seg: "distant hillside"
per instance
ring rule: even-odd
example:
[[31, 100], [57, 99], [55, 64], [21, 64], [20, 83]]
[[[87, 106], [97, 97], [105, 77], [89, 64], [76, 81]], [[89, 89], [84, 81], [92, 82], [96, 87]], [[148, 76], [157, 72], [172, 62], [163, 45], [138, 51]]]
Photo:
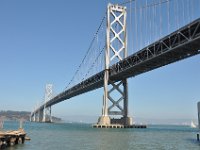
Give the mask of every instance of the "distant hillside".
[[[13, 111], [10, 110], [6, 111], [0, 111], [0, 117], [3, 117], [5, 121], [6, 120], [18, 120], [22, 118], [26, 120], [27, 121], [31, 120], [30, 119], [30, 116], [31, 112], [23, 111]], [[62, 121], [61, 118], [58, 118], [53, 116], [52, 118], [54, 122], [58, 122]]]

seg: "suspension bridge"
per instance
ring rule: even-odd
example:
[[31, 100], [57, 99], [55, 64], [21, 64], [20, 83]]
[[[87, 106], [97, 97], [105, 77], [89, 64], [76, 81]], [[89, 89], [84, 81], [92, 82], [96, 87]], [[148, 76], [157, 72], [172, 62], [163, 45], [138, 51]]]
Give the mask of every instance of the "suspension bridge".
[[[31, 114], [30, 120], [34, 122], [51, 122], [51, 106], [81, 94], [103, 87], [104, 91], [102, 111], [102, 115], [98, 120], [96, 127], [108, 127], [114, 124], [118, 124], [127, 127], [133, 125], [133, 121], [128, 112], [128, 88], [127, 79], [164, 66], [195, 55], [200, 54], [200, 0], [140, 0], [142, 1], [132, 0], [118, 5], [108, 4], [106, 14], [103, 18], [82, 61], [74, 75], [64, 91], [53, 97], [51, 84], [46, 85], [45, 96], [45, 101], [41, 105], [37, 106]], [[120, 98], [116, 98], [115, 94], [120, 95]]]

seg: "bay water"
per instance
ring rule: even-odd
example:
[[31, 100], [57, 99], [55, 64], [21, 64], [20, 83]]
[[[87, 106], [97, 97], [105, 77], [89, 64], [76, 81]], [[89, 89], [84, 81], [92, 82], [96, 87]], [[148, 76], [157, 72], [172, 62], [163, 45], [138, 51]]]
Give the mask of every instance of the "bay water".
[[[37, 123], [25, 122], [23, 126], [28, 136], [32, 139], [29, 141], [27, 141], [23, 144], [16, 145], [6, 149], [11, 150], [200, 150], [200, 143], [196, 139], [196, 135], [199, 130], [187, 126], [165, 125], [148, 125], [148, 128], [144, 129], [102, 129], [92, 128], [92, 124], [76, 123]], [[6, 121], [4, 124], [4, 130], [9, 130], [18, 129], [20, 123], [16, 122]]]

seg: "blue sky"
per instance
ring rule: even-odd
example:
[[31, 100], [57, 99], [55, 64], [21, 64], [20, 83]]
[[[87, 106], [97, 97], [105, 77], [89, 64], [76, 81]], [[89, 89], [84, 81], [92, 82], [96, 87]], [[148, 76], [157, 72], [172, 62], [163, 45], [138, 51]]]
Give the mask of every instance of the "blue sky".
[[[16, 1], [8, 0], [1, 0], [0, 3], [0, 91], [0, 110], [20, 110], [31, 111], [37, 102], [41, 102], [44, 97], [45, 84], [49, 83], [53, 83], [55, 93], [61, 92], [70, 80], [80, 63], [99, 25], [102, 18], [105, 14], [108, 0], [101, 1], [93, 0], [75, 1], [57, 0], [20, 0]], [[129, 105], [130, 115], [137, 119], [138, 118], [146, 120], [153, 119], [197, 119], [197, 103], [200, 99], [200, 56], [194, 56], [194, 57], [172, 64], [135, 77], [128, 80], [129, 86]], [[64, 118], [66, 120], [72, 116], [79, 116], [76, 118], [81, 119], [81, 115], [87, 122], [87, 117], [95, 117], [101, 115], [103, 90], [99, 89], [73, 98], [53, 106], [53, 115]], [[113, 2], [123, 2], [121, 1], [110, 1]]]

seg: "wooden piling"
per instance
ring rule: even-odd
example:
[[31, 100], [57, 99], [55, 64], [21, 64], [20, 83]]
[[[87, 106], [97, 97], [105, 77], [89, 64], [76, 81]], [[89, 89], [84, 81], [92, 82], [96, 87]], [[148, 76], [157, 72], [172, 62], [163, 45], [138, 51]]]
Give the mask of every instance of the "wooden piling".
[[25, 140], [25, 139], [29, 139], [30, 141], [30, 138], [26, 138], [26, 132], [22, 129], [21, 128], [17, 130], [5, 131], [0, 131], [0, 149], [3, 149], [10, 146], [13, 146], [17, 144], [23, 144]]

